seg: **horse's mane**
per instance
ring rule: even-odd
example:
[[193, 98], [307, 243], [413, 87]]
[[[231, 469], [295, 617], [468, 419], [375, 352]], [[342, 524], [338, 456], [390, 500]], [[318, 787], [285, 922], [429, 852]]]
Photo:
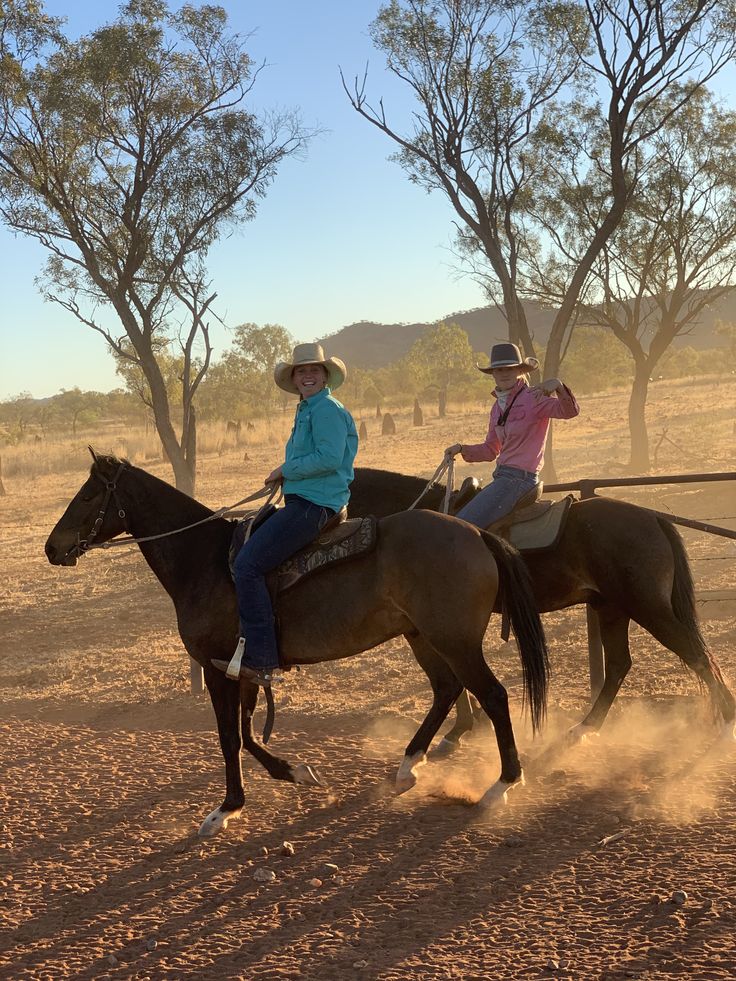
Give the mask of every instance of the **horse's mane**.
[[[181, 510], [191, 516], [203, 517], [213, 513], [212, 509], [181, 491], [171, 484], [146, 470], [133, 464], [126, 457], [119, 457], [113, 454], [97, 454], [90, 448], [94, 458], [90, 469], [90, 475], [112, 479], [119, 468], [124, 465], [126, 472], [136, 475], [139, 480], [139, 475], [143, 475], [148, 485], [147, 489], [149, 497], [151, 488], [164, 499], [163, 507], [172, 511]], [[162, 506], [160, 501], [157, 506]]]

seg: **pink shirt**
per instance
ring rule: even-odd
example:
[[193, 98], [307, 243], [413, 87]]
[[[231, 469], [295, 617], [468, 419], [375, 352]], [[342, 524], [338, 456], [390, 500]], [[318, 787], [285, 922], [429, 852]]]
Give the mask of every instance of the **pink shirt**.
[[483, 443], [462, 446], [462, 457], [467, 463], [498, 460], [498, 464], [511, 466], [530, 472], [538, 473], [542, 469], [549, 422], [553, 418], [573, 418], [579, 414], [579, 406], [571, 390], [565, 386], [562, 391], [550, 396], [534, 394], [521, 378], [510, 392], [507, 407], [514, 400], [504, 426], [497, 425], [502, 414], [498, 401], [494, 404], [490, 414], [488, 433]]

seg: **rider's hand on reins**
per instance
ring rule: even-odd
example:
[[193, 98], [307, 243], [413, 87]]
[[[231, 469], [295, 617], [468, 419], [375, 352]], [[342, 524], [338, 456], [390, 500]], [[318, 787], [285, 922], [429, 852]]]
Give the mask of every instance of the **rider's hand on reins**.
[[451, 458], [462, 452], [462, 444], [456, 443], [448, 447], [444, 452], [445, 458]]
[[284, 478], [281, 469], [281, 465], [272, 471], [264, 480], [264, 484], [281, 484]]

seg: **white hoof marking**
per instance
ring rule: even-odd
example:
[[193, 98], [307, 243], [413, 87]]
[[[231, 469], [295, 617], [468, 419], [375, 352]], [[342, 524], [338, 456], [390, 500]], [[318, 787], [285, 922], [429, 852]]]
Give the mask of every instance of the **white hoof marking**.
[[305, 763], [298, 763], [292, 766], [292, 775], [295, 783], [316, 786], [322, 786], [321, 780], [314, 769], [309, 765]]
[[404, 793], [412, 788], [417, 783], [417, 777], [415, 771], [416, 768], [426, 763], [426, 758], [424, 752], [419, 752], [410, 757], [405, 756], [398, 769], [395, 780], [395, 788], [397, 793]]
[[568, 746], [582, 745], [599, 736], [598, 731], [592, 726], [579, 723], [566, 732], [565, 741]]
[[237, 817], [241, 813], [241, 809], [227, 812], [218, 807], [208, 815], [199, 827], [198, 834], [201, 837], [211, 837], [226, 829], [230, 819]]
[[432, 755], [437, 758], [441, 758], [449, 756], [456, 752], [459, 747], [459, 742], [450, 740], [443, 737], [439, 742], [432, 752]]
[[525, 784], [525, 780], [523, 772], [517, 781], [510, 784], [499, 780], [489, 788], [480, 800], [477, 805], [480, 809], [489, 811], [499, 807], [505, 806], [508, 802], [508, 792]]

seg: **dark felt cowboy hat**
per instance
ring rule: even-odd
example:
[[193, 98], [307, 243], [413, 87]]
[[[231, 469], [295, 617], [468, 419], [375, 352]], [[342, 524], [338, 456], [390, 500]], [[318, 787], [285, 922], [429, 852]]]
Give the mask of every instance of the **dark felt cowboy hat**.
[[504, 367], [520, 367], [531, 371], [539, 368], [539, 360], [533, 357], [523, 358], [517, 345], [507, 342], [497, 344], [492, 347], [490, 354], [490, 365], [487, 367], [475, 366], [484, 373], [492, 373], [493, 369]]
[[293, 353], [292, 361], [288, 363], [282, 362], [277, 364], [274, 369], [274, 379], [277, 385], [286, 392], [299, 395], [299, 391], [294, 382], [292, 376], [294, 368], [301, 365], [316, 364], [322, 365], [327, 372], [327, 385], [331, 390], [335, 390], [345, 381], [347, 374], [346, 366], [342, 360], [336, 357], [326, 358], [322, 347], [319, 343], [306, 343], [295, 346]]

